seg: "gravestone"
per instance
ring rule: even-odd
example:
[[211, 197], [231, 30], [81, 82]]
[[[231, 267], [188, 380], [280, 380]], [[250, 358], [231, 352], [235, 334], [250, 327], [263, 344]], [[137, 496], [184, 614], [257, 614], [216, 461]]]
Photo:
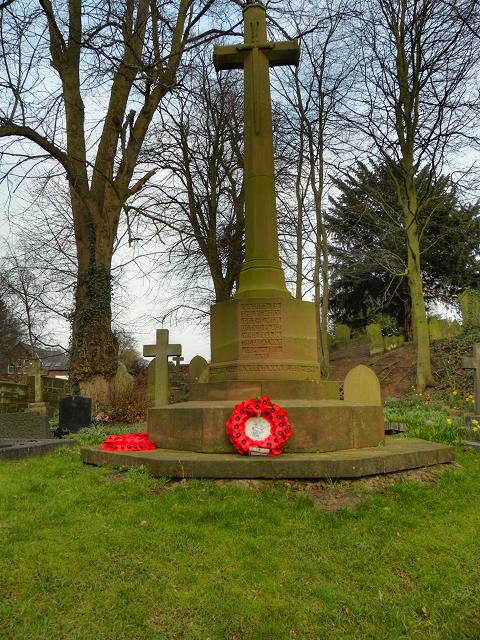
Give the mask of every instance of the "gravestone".
[[402, 334], [398, 336], [383, 336], [384, 348], [387, 352], [400, 347], [405, 343], [405, 338]]
[[431, 341], [436, 341], [445, 338], [445, 331], [440, 319], [435, 317], [431, 317], [428, 321], [429, 335]]
[[384, 341], [380, 324], [370, 324], [366, 326], [366, 332], [369, 337], [370, 341], [370, 347], [369, 352], [371, 356], [385, 353], [384, 352]]
[[49, 416], [51, 412], [50, 408], [47, 402], [44, 401], [43, 389], [42, 376], [47, 373], [42, 367], [40, 361], [36, 360], [33, 366], [34, 390], [34, 403], [29, 403], [26, 412], [33, 413], [43, 416]]
[[378, 378], [372, 369], [364, 365], [358, 365], [349, 371], [345, 378], [344, 385], [344, 400], [348, 402], [354, 402], [365, 403], [371, 405], [382, 405], [381, 392], [380, 384]]
[[155, 406], [163, 406], [169, 404], [169, 389], [168, 356], [181, 356], [181, 344], [169, 344], [169, 332], [165, 329], [158, 329], [156, 332], [156, 345], [145, 345], [143, 349], [143, 355], [146, 357], [155, 357], [155, 367], [154, 398]]
[[129, 373], [124, 363], [122, 362], [118, 362], [117, 370], [113, 379], [113, 388], [116, 393], [122, 394], [128, 392], [134, 385], [134, 380], [133, 376]]
[[343, 344], [349, 342], [351, 335], [351, 330], [349, 326], [345, 324], [334, 324], [334, 342], [337, 344]]
[[463, 325], [466, 327], [480, 327], [480, 291], [473, 289], [467, 289], [460, 294], [458, 298], [463, 320]]
[[462, 334], [464, 330], [462, 326], [459, 322], [455, 321], [447, 321], [447, 337], [454, 337]]
[[75, 432], [90, 425], [91, 421], [91, 417], [92, 405], [91, 398], [75, 395], [71, 395], [60, 399], [59, 404], [59, 423], [58, 427], [59, 433]]
[[473, 357], [462, 357], [462, 368], [468, 370], [473, 370], [474, 378], [474, 410], [476, 415], [480, 417], [480, 343], [476, 343], [473, 348]]
[[190, 382], [194, 383], [198, 383], [204, 371], [207, 370], [208, 372], [208, 363], [206, 359], [199, 355], [197, 355], [190, 361], [189, 366], [189, 376]]

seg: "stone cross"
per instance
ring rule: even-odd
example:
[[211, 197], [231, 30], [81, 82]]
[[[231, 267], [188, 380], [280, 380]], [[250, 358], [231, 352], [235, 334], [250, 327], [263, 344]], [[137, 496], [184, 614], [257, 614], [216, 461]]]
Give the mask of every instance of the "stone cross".
[[474, 371], [474, 409], [476, 415], [480, 415], [480, 343], [475, 343], [473, 349], [473, 357], [462, 357], [462, 368], [465, 369]]
[[144, 345], [143, 350], [143, 356], [148, 357], [155, 357], [155, 389], [154, 393], [155, 401], [155, 406], [160, 406], [167, 405], [169, 400], [168, 356], [180, 356], [182, 349], [180, 344], [169, 344], [169, 331], [165, 329], [158, 329], [156, 332], [156, 345]]
[[258, 2], [251, 2], [244, 7], [244, 43], [239, 45], [215, 46], [213, 59], [217, 71], [224, 69], [244, 69], [244, 173], [245, 195], [245, 259], [241, 269], [237, 297], [291, 297], [285, 285], [285, 278], [279, 259], [275, 187], [271, 99], [270, 95], [269, 66], [297, 65], [299, 60], [299, 49], [297, 41], [269, 42], [267, 38], [265, 6]]
[[179, 373], [180, 373], [181, 362], [185, 361], [184, 360], [184, 358], [179, 355], [175, 356], [174, 355], [173, 359], [175, 362], [175, 366], [178, 374]]
[[36, 359], [33, 366], [34, 386], [34, 402], [39, 403], [43, 402], [42, 374], [43, 372], [40, 360]]

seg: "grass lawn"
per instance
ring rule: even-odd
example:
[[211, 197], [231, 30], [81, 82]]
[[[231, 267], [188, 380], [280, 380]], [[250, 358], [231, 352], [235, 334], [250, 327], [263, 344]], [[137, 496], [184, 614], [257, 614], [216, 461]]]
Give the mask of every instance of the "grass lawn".
[[[212, 639], [247, 640], [295, 638], [388, 639], [402, 638], [437, 639], [480, 638], [480, 499], [480, 455], [472, 452], [459, 453], [460, 468], [446, 467], [428, 483], [405, 479], [379, 485], [368, 481], [349, 483], [230, 483], [199, 481], [172, 483], [152, 478], [140, 469], [121, 472], [81, 465], [78, 450], [62, 449], [48, 456], [0, 463], [0, 636], [2, 640], [43, 639]], [[321, 498], [330, 494], [350, 509], [326, 510]]]

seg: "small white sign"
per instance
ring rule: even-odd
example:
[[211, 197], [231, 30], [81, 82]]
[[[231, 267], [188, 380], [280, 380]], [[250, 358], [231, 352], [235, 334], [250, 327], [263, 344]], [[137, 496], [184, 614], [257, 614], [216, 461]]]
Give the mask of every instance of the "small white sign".
[[245, 426], [245, 432], [248, 437], [253, 440], [263, 440], [267, 438], [271, 433], [271, 425], [267, 420], [260, 416], [255, 416], [247, 419]]
[[266, 448], [258, 447], [253, 447], [253, 446], [249, 448], [250, 457], [251, 456], [268, 456], [270, 452], [270, 449]]

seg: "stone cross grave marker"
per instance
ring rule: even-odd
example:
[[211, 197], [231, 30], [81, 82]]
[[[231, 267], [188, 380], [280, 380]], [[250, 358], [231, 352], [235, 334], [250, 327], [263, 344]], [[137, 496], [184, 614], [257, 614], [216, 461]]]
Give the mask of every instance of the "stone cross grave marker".
[[173, 359], [175, 362], [175, 366], [178, 374], [180, 374], [180, 370], [181, 364], [184, 360], [184, 358], [179, 355], [175, 356], [174, 355]]
[[244, 171], [245, 193], [245, 259], [241, 269], [237, 297], [248, 297], [252, 291], [261, 291], [282, 297], [291, 297], [286, 288], [284, 274], [279, 259], [274, 164], [272, 115], [269, 76], [269, 66], [297, 65], [299, 60], [299, 47], [296, 40], [277, 42], [268, 42], [267, 37], [265, 7], [259, 2], [248, 2], [244, 8], [244, 43], [236, 45], [215, 46], [213, 58], [216, 70], [233, 69], [244, 69]]
[[155, 357], [155, 390], [154, 394], [155, 400], [155, 406], [160, 406], [167, 405], [169, 400], [168, 356], [181, 356], [182, 349], [180, 344], [169, 344], [169, 331], [165, 329], [158, 329], [156, 332], [156, 345], [144, 345], [143, 350], [143, 357]]
[[474, 370], [474, 410], [476, 415], [480, 415], [480, 343], [475, 343], [473, 349], [473, 357], [462, 357], [462, 368], [468, 370]]
[[45, 372], [42, 368], [41, 363], [37, 358], [33, 366], [34, 388], [34, 403], [42, 403], [43, 401], [42, 374]]

